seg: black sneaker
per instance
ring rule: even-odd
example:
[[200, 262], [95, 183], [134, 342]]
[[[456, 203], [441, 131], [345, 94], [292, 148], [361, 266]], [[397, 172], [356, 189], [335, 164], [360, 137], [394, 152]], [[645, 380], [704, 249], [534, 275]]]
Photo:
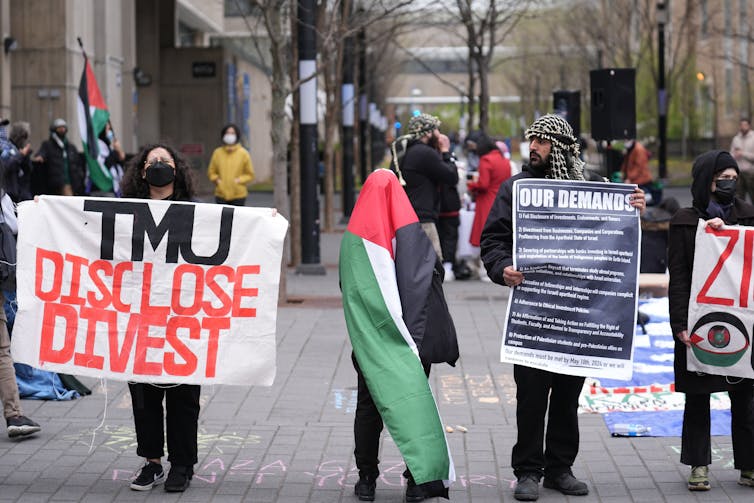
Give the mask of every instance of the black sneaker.
[[40, 431], [41, 429], [40, 425], [28, 418], [22, 415], [11, 417], [6, 419], [8, 436], [11, 438], [22, 436], [27, 436]]
[[516, 487], [514, 491], [514, 496], [516, 500], [523, 501], [534, 501], [538, 499], [538, 492], [540, 476], [532, 473], [525, 473], [518, 477]]
[[354, 488], [354, 492], [360, 501], [375, 501], [376, 477], [370, 475], [360, 476], [360, 477]]
[[136, 478], [131, 482], [130, 487], [132, 490], [143, 491], [147, 491], [152, 489], [156, 485], [164, 482], [164, 471], [162, 465], [159, 463], [148, 461], [142, 467]]
[[166, 492], [183, 492], [189, 487], [193, 474], [193, 466], [173, 465], [172, 464], [164, 487]]
[[558, 490], [565, 495], [573, 495], [580, 496], [587, 495], [589, 491], [587, 484], [577, 479], [570, 472], [566, 472], [551, 478], [546, 476], [542, 485], [546, 488]]
[[420, 502], [425, 500], [425, 496], [423, 491], [421, 487], [417, 485], [412, 479], [407, 479], [407, 485], [405, 495], [405, 501], [410, 503], [415, 502]]

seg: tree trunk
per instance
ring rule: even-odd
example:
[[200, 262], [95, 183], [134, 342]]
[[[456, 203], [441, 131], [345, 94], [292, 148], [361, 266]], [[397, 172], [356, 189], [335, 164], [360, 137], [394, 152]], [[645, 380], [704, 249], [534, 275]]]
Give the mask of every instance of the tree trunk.
[[489, 67], [482, 57], [478, 63], [479, 85], [480, 90], [479, 95], [479, 129], [488, 132], [489, 120], [489, 100], [490, 102], [488, 77]]
[[[301, 181], [299, 139], [299, 98], [297, 89], [292, 95], [292, 112], [293, 120], [291, 121], [290, 140], [288, 147], [290, 154], [289, 158], [290, 188], [290, 205], [291, 225], [290, 230], [291, 252], [291, 265], [295, 267], [301, 264], [302, 258], [301, 229]], [[288, 78], [292, 82], [291, 89], [293, 89], [293, 83], [298, 81], [298, 46], [297, 42], [298, 24], [296, 15], [289, 15], [289, 29], [291, 36], [290, 46], [289, 50], [292, 54], [287, 74], [283, 78]], [[295, 14], [297, 6], [297, 0], [289, 0], [289, 11]]]
[[[271, 93], [271, 126], [270, 131], [273, 153], [273, 198], [275, 208], [285, 217], [291, 221], [291, 213], [288, 196], [287, 146], [286, 135], [285, 99], [288, 92], [287, 85], [287, 72], [283, 65], [285, 58], [285, 45], [279, 37], [271, 36], [272, 66]], [[287, 298], [286, 268], [289, 251], [284, 248], [281, 270], [279, 294], [279, 301], [285, 302]], [[283, 24], [282, 13], [277, 9], [273, 9], [269, 14], [270, 27], [279, 28], [278, 35], [283, 33]]]

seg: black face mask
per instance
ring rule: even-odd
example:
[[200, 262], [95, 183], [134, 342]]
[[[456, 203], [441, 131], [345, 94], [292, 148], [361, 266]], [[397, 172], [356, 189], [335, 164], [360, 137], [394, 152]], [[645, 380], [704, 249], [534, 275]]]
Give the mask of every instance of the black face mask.
[[147, 167], [145, 173], [145, 178], [147, 182], [150, 185], [158, 187], [163, 187], [169, 184], [175, 180], [175, 173], [173, 167], [163, 162], [159, 161], [148, 166]]
[[714, 193], [717, 200], [720, 204], [729, 204], [733, 202], [736, 192], [737, 181], [730, 179], [720, 179], [715, 181], [716, 189]]

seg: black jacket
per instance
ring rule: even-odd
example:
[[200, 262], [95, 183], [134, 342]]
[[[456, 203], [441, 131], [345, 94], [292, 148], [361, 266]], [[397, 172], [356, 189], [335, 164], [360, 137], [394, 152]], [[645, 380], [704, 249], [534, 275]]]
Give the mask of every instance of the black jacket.
[[442, 154], [428, 145], [418, 141], [410, 143], [401, 162], [401, 172], [406, 183], [405, 190], [420, 222], [436, 222], [438, 218], [440, 209], [440, 192], [441, 184], [446, 184], [454, 186], [458, 184], [458, 174], [456, 166], [449, 154]]
[[2, 179], [2, 187], [15, 203], [26, 200], [32, 199], [31, 185], [32, 165], [29, 155], [24, 155], [17, 151], [16, 153], [3, 162]]
[[[692, 192], [694, 207], [682, 209], [676, 212], [670, 223], [668, 257], [668, 267], [670, 275], [668, 296], [670, 321], [675, 343], [674, 356], [675, 385], [677, 391], [689, 393], [708, 393], [728, 390], [734, 386], [728, 383], [725, 376], [701, 374], [687, 370], [687, 347], [676, 338], [675, 334], [688, 329], [688, 309], [691, 287], [697, 225], [700, 219], [708, 219], [706, 209], [710, 199], [710, 189], [715, 170], [715, 151], [700, 157], [695, 164]], [[754, 206], [736, 197], [729, 216], [725, 220], [726, 225], [737, 225], [754, 226]], [[752, 380], [743, 380], [740, 385], [752, 386]]]
[[527, 178], [545, 178], [545, 169], [537, 169], [529, 165], [525, 165], [520, 173], [506, 180], [500, 187], [496, 198], [491, 209], [481, 235], [481, 257], [490, 278], [496, 283], [504, 285], [503, 274], [505, 267], [513, 265], [513, 254], [512, 249], [513, 239], [512, 216], [512, 191], [513, 183], [517, 180]]
[[85, 180], [86, 174], [82, 156], [73, 145], [68, 142], [64, 143], [68, 159], [68, 178], [66, 177], [63, 151], [51, 137], [43, 142], [38, 153], [43, 157], [44, 161], [35, 165], [32, 181], [32, 190], [35, 195], [42, 194], [61, 194], [67, 178], [72, 188], [74, 195], [85, 195]]

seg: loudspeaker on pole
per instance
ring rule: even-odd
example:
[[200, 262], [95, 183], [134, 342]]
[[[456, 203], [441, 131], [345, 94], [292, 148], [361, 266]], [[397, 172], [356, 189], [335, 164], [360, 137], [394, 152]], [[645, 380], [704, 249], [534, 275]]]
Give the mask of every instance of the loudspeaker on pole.
[[554, 113], [559, 115], [565, 119], [571, 126], [576, 137], [578, 138], [580, 134], [580, 91], [558, 90], [553, 93], [553, 105]]
[[594, 70], [590, 71], [591, 109], [592, 139], [599, 140], [634, 139], [636, 135], [635, 68], [613, 68]]

